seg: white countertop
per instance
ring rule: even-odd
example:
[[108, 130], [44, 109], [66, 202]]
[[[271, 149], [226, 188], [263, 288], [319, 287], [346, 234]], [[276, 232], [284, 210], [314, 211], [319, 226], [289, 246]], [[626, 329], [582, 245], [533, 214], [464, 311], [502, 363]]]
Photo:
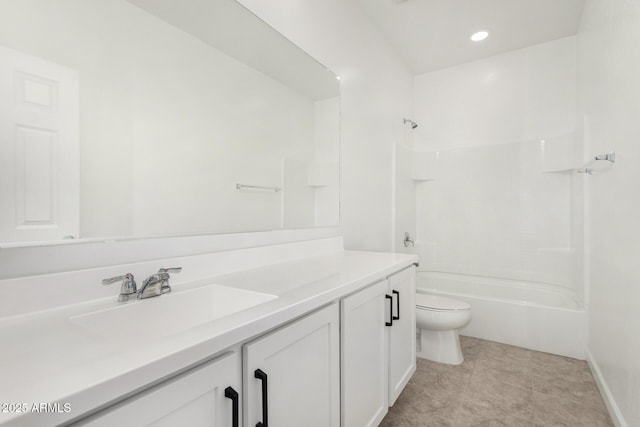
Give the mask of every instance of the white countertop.
[[199, 362], [331, 302], [339, 299], [416, 262], [416, 255], [344, 251], [234, 273], [174, 286], [173, 293], [209, 284], [215, 284], [272, 294], [279, 298], [167, 337], [135, 341], [109, 340], [82, 328], [70, 321], [72, 316], [118, 305], [115, 292], [113, 297], [0, 320], [0, 403], [26, 403], [30, 408], [33, 403], [70, 403], [70, 413], [0, 413], [0, 426], [46, 426], [60, 424], [101, 405]]

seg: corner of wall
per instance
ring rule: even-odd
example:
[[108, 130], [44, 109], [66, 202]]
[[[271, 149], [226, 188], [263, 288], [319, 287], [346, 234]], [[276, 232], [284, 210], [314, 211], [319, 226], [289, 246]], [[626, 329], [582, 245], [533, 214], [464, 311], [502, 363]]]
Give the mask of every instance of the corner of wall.
[[591, 352], [587, 349], [587, 362], [597, 386], [599, 390], [613, 423], [617, 427], [628, 427], [628, 426], [618, 406], [596, 361]]

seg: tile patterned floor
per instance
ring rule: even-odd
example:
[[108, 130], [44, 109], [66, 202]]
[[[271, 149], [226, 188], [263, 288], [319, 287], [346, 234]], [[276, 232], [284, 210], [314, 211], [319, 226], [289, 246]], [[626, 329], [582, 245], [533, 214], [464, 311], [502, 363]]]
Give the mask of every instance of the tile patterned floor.
[[382, 423], [380, 427], [425, 427], [429, 426], [446, 427], [489, 426], [526, 427], [588, 427], [613, 426], [590, 372], [586, 362], [469, 337], [460, 337], [465, 361], [459, 366], [444, 365], [419, 359], [416, 372]]

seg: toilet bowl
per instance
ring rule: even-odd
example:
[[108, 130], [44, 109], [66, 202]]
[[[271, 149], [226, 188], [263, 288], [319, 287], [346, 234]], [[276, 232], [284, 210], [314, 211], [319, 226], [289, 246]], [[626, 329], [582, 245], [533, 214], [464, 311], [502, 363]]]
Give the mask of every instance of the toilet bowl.
[[460, 346], [458, 330], [468, 324], [471, 319], [471, 306], [464, 302], [439, 296], [424, 294], [416, 294], [417, 349], [417, 355], [422, 358], [437, 362], [455, 365], [461, 364], [464, 360]]

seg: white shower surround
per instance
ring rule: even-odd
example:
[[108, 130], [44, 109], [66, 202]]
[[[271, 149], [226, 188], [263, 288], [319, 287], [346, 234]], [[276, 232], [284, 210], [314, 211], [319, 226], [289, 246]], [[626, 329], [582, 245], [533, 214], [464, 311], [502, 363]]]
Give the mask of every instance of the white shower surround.
[[[412, 173], [415, 185], [416, 247], [412, 249], [420, 255], [421, 265], [417, 286], [420, 292], [440, 294], [465, 301], [472, 306], [472, 322], [462, 330], [462, 334], [581, 359], [586, 357], [587, 325], [583, 264], [584, 192], [582, 176], [571, 172], [582, 163], [582, 130], [576, 118], [576, 38], [568, 37], [562, 39], [417, 76], [415, 80], [415, 119], [421, 125], [414, 133]], [[401, 152], [398, 161], [407, 160]]]
[[451, 297], [468, 303], [472, 308], [472, 321], [459, 332], [464, 335], [495, 341], [545, 352], [581, 359], [586, 359], [587, 325], [587, 314], [585, 308], [581, 305], [573, 292], [564, 288], [529, 282], [467, 275], [420, 271], [417, 276], [417, 292]]

